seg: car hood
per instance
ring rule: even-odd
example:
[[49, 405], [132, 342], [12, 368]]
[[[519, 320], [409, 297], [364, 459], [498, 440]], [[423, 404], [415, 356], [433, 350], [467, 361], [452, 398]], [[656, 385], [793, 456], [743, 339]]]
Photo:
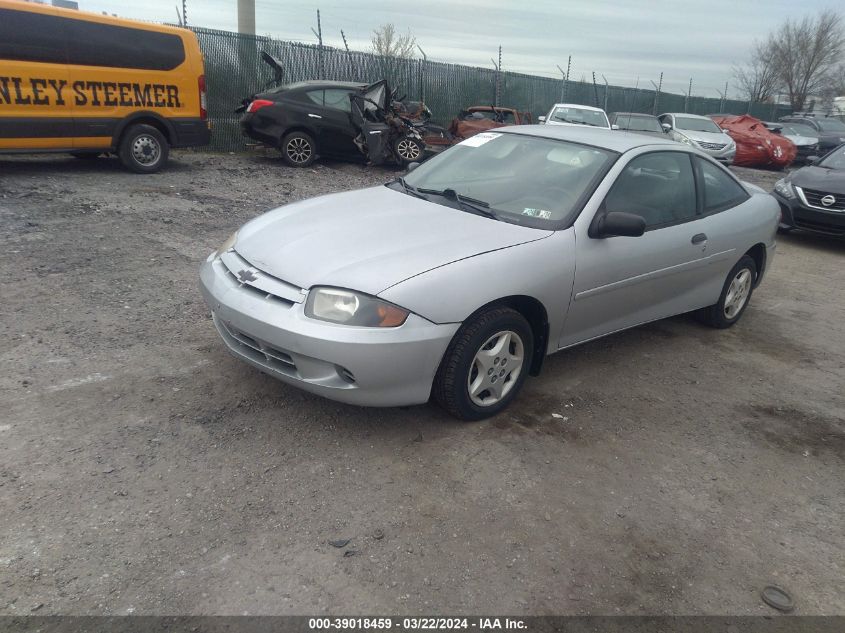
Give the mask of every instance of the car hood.
[[679, 129], [678, 132], [691, 139], [696, 141], [708, 143], [719, 143], [726, 144], [730, 143], [732, 139], [729, 135], [722, 133], [716, 133]]
[[801, 146], [814, 145], [818, 143], [818, 139], [816, 138], [796, 135], [782, 134], [783, 137], [786, 138], [792, 142], [797, 146]]
[[665, 132], [661, 131], [635, 130], [623, 129], [618, 130], [623, 131], [628, 133], [648, 136], [666, 139], [671, 139]]
[[408, 278], [455, 261], [547, 237], [554, 232], [506, 223], [413, 197], [383, 186], [323, 196], [288, 205], [269, 212], [247, 223], [239, 232], [235, 250], [256, 268], [302, 288], [325, 285], [347, 288], [375, 295]]
[[840, 170], [828, 169], [815, 166], [809, 166], [801, 168], [792, 174], [789, 179], [792, 184], [804, 188], [808, 188], [835, 194], [845, 194], [845, 170]]

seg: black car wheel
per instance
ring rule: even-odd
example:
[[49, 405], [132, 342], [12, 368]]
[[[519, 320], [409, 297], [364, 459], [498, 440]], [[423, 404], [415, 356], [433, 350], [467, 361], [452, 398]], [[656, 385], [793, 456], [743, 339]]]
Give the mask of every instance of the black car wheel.
[[405, 166], [413, 162], [417, 162], [422, 159], [424, 152], [424, 146], [422, 142], [410, 136], [402, 136], [394, 141], [393, 149], [401, 164]]
[[313, 138], [305, 132], [295, 131], [284, 136], [280, 144], [280, 149], [283, 158], [287, 164], [293, 167], [305, 167], [311, 165], [314, 161], [316, 157], [316, 145]]

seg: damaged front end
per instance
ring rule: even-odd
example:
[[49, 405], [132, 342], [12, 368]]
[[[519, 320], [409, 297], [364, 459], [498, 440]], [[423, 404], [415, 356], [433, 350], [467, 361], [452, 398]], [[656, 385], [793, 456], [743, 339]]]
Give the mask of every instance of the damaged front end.
[[373, 166], [393, 162], [403, 166], [420, 160], [424, 157], [425, 146], [417, 124], [401, 104], [394, 101], [395, 93], [390, 90], [386, 80], [381, 80], [350, 96], [353, 125], [360, 131], [354, 143]]

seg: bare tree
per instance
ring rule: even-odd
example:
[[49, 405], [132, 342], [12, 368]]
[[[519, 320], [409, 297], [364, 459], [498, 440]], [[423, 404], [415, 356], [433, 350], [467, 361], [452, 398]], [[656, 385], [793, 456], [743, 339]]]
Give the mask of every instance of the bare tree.
[[373, 52], [377, 55], [385, 57], [394, 57], [404, 59], [413, 59], [416, 48], [416, 39], [411, 35], [410, 31], [403, 35], [397, 33], [393, 24], [384, 24], [374, 30], [371, 40]]
[[733, 66], [733, 74], [736, 87], [742, 96], [743, 100], [754, 102], [766, 102], [772, 99], [779, 88], [779, 73], [773, 62], [774, 56], [774, 43], [771, 37], [765, 42], [755, 41], [750, 62], [744, 66]]
[[772, 37], [773, 62], [780, 80], [789, 96], [791, 106], [795, 112], [803, 109], [808, 95], [821, 91], [829, 80], [829, 76], [840, 61], [845, 47], [845, 35], [843, 31], [842, 18], [836, 11], [828, 9], [821, 12], [815, 17], [805, 17], [800, 21], [787, 20]]

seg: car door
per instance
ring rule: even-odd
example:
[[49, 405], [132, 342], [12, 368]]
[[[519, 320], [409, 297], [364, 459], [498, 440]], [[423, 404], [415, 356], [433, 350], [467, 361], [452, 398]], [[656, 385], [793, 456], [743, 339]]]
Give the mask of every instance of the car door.
[[326, 88], [323, 92], [323, 107], [320, 113], [322, 117], [320, 121], [321, 131], [321, 149], [335, 156], [347, 158], [361, 156], [360, 152], [354, 142], [357, 132], [352, 124], [351, 113], [350, 90], [342, 88]]
[[[701, 296], [709, 281], [707, 267], [706, 238], [703, 234], [703, 217], [699, 214], [694, 172], [690, 152], [664, 150], [646, 152], [635, 157], [622, 169], [593, 218], [580, 219], [576, 224], [576, 272], [571, 302], [559, 343], [561, 348], [636, 325], [701, 307]], [[646, 232], [640, 237], [591, 237], [589, 229], [600, 215], [613, 211], [630, 213], [644, 217]]]

